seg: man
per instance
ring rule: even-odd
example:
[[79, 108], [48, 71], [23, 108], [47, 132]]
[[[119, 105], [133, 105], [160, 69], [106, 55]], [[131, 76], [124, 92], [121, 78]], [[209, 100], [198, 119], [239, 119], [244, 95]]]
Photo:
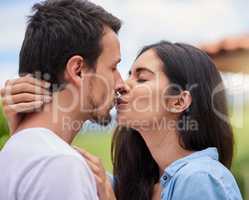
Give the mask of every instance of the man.
[[[85, 121], [90, 120], [106, 125], [110, 120], [110, 111], [113, 103], [114, 91], [123, 87], [123, 82], [116, 66], [120, 61], [120, 48], [117, 34], [121, 26], [120, 20], [109, 13], [102, 8], [90, 2], [81, 0], [66, 0], [56, 1], [48, 0], [33, 6], [34, 13], [29, 18], [28, 24], [20, 55], [19, 75], [24, 75], [29, 73], [38, 78], [49, 81], [52, 85], [47, 84], [43, 81], [34, 83], [43, 87], [36, 99], [37, 105], [45, 103], [42, 110], [21, 116], [11, 121], [11, 129], [13, 134], [0, 153], [0, 169], [2, 173], [0, 181], [0, 200], [7, 200], [85, 200], [98, 199], [94, 177], [85, 161], [70, 145], [76, 135]], [[28, 75], [21, 79], [8, 82], [9, 92], [15, 100], [19, 100], [32, 98], [28, 92], [33, 89], [34, 79]], [[21, 90], [26, 90], [27, 94], [17, 94]], [[29, 106], [29, 102], [22, 104], [24, 108]], [[4, 98], [2, 103], [6, 103], [10, 99]], [[47, 87], [52, 93], [52, 99], [49, 95]], [[47, 98], [41, 97], [47, 93]], [[5, 111], [10, 115], [11, 111]], [[72, 124], [79, 124], [79, 127]]]

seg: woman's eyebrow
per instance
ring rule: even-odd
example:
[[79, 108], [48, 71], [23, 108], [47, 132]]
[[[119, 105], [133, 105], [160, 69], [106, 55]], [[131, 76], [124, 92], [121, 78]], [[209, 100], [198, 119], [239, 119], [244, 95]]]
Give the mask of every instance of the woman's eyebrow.
[[155, 74], [153, 71], [147, 68], [143, 67], [140, 67], [136, 68], [136, 73], [138, 74], [144, 71], [154, 74]]
[[[135, 69], [136, 74], [138, 74], [144, 71], [154, 74], [155, 74], [153, 71], [147, 68], [143, 67], [139, 67]], [[129, 70], [128, 74], [129, 78], [132, 74], [132, 70]]]

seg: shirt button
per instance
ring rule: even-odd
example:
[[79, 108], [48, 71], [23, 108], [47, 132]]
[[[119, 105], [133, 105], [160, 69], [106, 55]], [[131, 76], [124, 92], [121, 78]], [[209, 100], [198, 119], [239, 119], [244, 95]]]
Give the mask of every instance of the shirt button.
[[167, 176], [163, 176], [163, 180], [165, 181], [169, 178]]

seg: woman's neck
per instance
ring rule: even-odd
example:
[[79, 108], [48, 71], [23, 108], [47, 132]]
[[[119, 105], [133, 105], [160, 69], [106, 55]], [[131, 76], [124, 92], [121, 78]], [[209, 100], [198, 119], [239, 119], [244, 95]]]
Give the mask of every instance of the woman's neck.
[[180, 146], [179, 142], [179, 138], [178, 134], [176, 130], [171, 131], [167, 130], [155, 130], [147, 131], [139, 130], [140, 133], [144, 140], [154, 159], [158, 165], [160, 169], [160, 175], [162, 175], [166, 167], [167, 167], [172, 163], [175, 161], [193, 153], [193, 152], [186, 150]]

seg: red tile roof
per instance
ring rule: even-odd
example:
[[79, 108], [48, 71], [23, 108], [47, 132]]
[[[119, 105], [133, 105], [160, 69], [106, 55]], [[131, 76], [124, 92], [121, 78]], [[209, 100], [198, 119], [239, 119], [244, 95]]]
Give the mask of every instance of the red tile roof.
[[223, 52], [230, 52], [240, 50], [249, 50], [249, 34], [245, 34], [245, 35], [227, 37], [221, 40], [215, 42], [207, 43], [202, 44], [198, 46], [201, 49], [205, 51], [210, 55], [213, 57], [214, 56]]

